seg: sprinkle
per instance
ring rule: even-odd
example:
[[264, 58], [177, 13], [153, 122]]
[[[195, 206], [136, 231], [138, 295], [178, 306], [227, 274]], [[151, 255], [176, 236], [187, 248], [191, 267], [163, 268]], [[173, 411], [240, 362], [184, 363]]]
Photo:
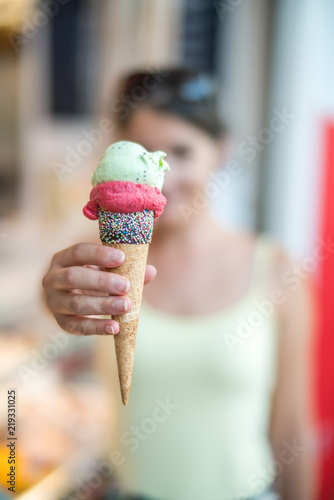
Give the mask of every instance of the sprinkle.
[[108, 244], [118, 243], [142, 244], [151, 242], [152, 236], [154, 216], [154, 211], [145, 210], [141, 212], [123, 213], [113, 213], [98, 207], [100, 240]]

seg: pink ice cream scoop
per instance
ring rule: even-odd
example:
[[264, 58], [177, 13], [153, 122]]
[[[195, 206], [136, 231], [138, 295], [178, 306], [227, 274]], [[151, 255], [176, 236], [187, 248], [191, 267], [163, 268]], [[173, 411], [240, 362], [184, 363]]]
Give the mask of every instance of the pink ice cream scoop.
[[110, 181], [94, 186], [90, 194], [90, 200], [86, 205], [83, 210], [84, 215], [89, 219], [94, 220], [98, 219], [98, 207], [113, 213], [124, 213], [141, 212], [145, 210], [154, 211], [154, 223], [161, 214], [166, 203], [166, 199], [162, 194], [157, 187], [152, 187], [145, 184], [139, 184], [129, 181]]

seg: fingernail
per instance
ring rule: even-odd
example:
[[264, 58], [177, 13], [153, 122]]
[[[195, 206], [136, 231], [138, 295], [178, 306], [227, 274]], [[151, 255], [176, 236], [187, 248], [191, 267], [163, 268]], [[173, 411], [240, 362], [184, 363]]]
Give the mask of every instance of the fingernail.
[[105, 331], [109, 334], [111, 334], [115, 335], [115, 333], [114, 328], [110, 325], [106, 325], [105, 327]]
[[123, 251], [117, 250], [115, 255], [115, 252], [110, 253], [109, 256], [110, 260], [115, 261], [113, 262], [122, 263], [125, 259], [125, 255]]
[[130, 284], [129, 280], [125, 279], [117, 279], [115, 282], [114, 287], [117, 292], [126, 293], [130, 290]]
[[114, 305], [113, 303], [115, 309], [119, 312], [126, 312], [128, 309], [128, 303], [126, 300], [118, 299], [116, 301], [115, 299]]

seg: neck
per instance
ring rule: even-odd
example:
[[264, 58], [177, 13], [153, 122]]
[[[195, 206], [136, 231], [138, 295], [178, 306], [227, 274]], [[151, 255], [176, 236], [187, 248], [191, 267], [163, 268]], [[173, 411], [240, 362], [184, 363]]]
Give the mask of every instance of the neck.
[[206, 244], [206, 245], [214, 239], [217, 235], [222, 233], [222, 229], [214, 220], [209, 212], [203, 212], [201, 214], [194, 216], [192, 220], [185, 224], [176, 228], [171, 228], [157, 227], [153, 234], [154, 234], [151, 246], [152, 250], [158, 250], [162, 247], [171, 246], [185, 249], [193, 245], [197, 246], [202, 242]]

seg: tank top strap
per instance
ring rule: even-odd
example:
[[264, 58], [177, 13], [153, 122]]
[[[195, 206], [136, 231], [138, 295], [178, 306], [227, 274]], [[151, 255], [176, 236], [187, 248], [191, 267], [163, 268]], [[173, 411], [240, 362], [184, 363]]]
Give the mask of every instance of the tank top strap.
[[265, 234], [259, 234], [256, 241], [254, 258], [249, 289], [251, 293], [255, 290], [264, 291], [268, 291], [270, 287], [270, 280], [272, 279], [275, 267], [277, 265], [278, 257], [281, 251], [279, 246], [275, 241]]

